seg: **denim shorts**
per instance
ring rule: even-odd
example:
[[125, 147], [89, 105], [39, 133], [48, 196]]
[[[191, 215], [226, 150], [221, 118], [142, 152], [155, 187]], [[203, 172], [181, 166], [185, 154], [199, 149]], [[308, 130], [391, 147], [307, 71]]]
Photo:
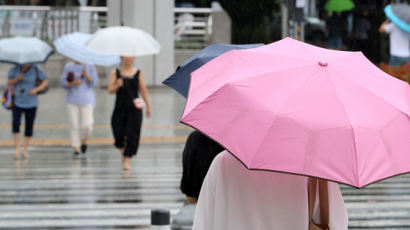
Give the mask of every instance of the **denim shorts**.
[[410, 57], [401, 57], [392, 55], [391, 54], [390, 59], [389, 65], [392, 66], [401, 66], [405, 64], [406, 62], [410, 62]]

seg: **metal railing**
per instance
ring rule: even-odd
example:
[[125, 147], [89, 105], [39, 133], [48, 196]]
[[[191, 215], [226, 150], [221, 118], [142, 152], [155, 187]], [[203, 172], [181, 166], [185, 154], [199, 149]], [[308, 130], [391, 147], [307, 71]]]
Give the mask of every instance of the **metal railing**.
[[209, 8], [174, 8], [174, 24], [175, 48], [202, 48], [209, 43], [210, 37], [212, 33], [212, 10]]
[[[24, 6], [0, 5], [0, 37], [7, 37], [20, 35], [29, 36], [35, 36], [47, 41], [51, 41], [65, 34], [80, 31], [92, 33], [100, 28], [104, 28], [107, 23], [107, 7], [61, 7], [39, 6]], [[174, 30], [175, 48], [201, 48], [208, 44], [212, 33], [212, 10], [209, 8], [174, 8]]]
[[45, 40], [52, 40], [65, 34], [80, 31], [80, 27], [86, 25], [86, 32], [94, 32], [102, 26], [105, 26], [107, 7], [60, 7], [38, 6], [18, 6], [0, 5], [0, 37], [6, 37], [20, 35], [31, 36], [35, 36]]

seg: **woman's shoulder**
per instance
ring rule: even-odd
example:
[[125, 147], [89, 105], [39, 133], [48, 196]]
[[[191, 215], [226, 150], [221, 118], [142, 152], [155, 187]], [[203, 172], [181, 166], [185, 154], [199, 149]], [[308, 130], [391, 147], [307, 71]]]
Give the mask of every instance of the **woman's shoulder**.
[[9, 73], [13, 73], [18, 71], [19, 70], [19, 66], [18, 65], [14, 65], [9, 71]]
[[135, 72], [134, 70], [135, 74], [133, 75], [138, 76], [141, 74], [141, 70], [135, 67]]
[[223, 150], [223, 151], [216, 155], [214, 159], [213, 160], [212, 164], [219, 165], [223, 162], [231, 162], [231, 161], [235, 162], [236, 160], [227, 150]]

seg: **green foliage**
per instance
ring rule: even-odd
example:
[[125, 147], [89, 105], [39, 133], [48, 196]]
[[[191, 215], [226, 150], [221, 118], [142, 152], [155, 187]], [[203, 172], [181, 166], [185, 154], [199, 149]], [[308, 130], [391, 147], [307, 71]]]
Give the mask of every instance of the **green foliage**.
[[247, 43], [267, 43], [271, 41], [270, 32], [270, 18], [274, 12], [279, 9], [279, 5], [277, 1], [273, 0], [242, 0], [238, 1], [226, 0], [219, 0], [220, 3], [230, 16], [232, 20], [232, 43], [238, 44]]
[[[271, 41], [270, 30], [270, 18], [274, 12], [279, 10], [279, 0], [219, 0], [219, 2], [229, 15], [232, 21], [232, 43], [238, 44], [251, 43], [267, 43]], [[210, 7], [213, 0], [176, 0], [176, 2], [191, 2], [197, 7]]]

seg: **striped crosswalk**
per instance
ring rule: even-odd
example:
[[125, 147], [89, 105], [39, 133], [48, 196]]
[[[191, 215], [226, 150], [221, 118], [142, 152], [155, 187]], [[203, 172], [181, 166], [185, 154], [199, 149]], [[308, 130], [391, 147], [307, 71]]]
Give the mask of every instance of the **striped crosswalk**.
[[90, 147], [86, 160], [73, 160], [70, 149], [62, 147], [33, 147], [28, 160], [12, 161], [12, 149], [4, 148], [0, 150], [0, 229], [150, 229], [150, 212], [152, 208], [163, 207], [169, 208], [173, 217], [184, 204], [184, 197], [180, 192], [178, 187], [181, 174], [181, 144], [142, 144], [138, 155], [133, 161], [133, 167], [131, 171], [122, 171], [120, 154], [110, 146]]
[[[12, 148], [0, 148], [0, 229], [149, 229], [150, 215], [150, 210], [157, 207], [166, 207], [170, 209], [173, 217], [184, 204], [184, 197], [178, 188], [181, 175], [181, 152], [184, 144], [178, 143], [153, 144], [146, 143], [141, 146], [138, 156], [133, 160], [133, 167], [131, 171], [123, 171], [121, 167], [121, 161], [119, 153], [110, 146], [91, 146], [86, 160], [73, 160], [70, 149], [63, 147], [32, 147], [29, 159], [16, 161], [12, 160]], [[410, 229], [410, 175], [402, 175], [369, 186], [363, 189], [357, 189], [340, 185], [349, 215], [349, 229], [355, 230], [364, 229], [381, 230]]]
[[348, 210], [349, 218], [349, 229], [364, 229], [381, 230], [410, 229], [410, 175], [403, 175], [391, 178], [371, 185], [362, 189], [357, 189], [345, 186], [340, 186]]

